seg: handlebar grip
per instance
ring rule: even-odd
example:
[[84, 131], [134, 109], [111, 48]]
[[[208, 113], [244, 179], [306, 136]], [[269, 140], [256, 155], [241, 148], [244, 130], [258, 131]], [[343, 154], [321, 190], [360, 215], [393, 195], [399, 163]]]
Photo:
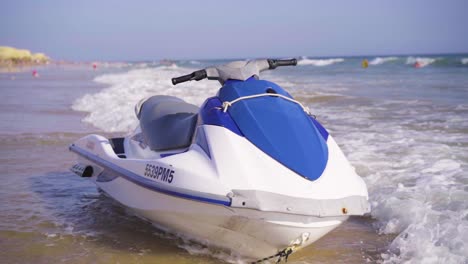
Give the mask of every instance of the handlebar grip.
[[280, 66], [296, 66], [297, 64], [297, 59], [293, 58], [294, 59], [279, 60], [273, 59], [269, 59], [267, 60], [269, 65], [269, 69], [274, 69]]
[[190, 74], [178, 77], [172, 78], [172, 84], [175, 85], [179, 83], [186, 82], [186, 81], [190, 81], [192, 77], [193, 73]]
[[201, 70], [193, 72], [190, 74], [178, 77], [172, 78], [172, 84], [174, 85], [184, 82], [194, 80], [198, 81], [206, 78], [207, 76], [206, 70], [202, 69], [204, 70]]
[[294, 59], [279, 60], [277, 61], [277, 65], [280, 66], [296, 66], [297, 64], [297, 59], [293, 58]]

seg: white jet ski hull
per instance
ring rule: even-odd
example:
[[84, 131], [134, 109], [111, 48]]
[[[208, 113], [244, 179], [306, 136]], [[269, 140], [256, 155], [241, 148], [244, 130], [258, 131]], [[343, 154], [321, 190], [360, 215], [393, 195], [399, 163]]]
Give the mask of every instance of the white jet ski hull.
[[[270, 256], [287, 247], [297, 240], [303, 248], [314, 242], [335, 228], [348, 218], [346, 216], [331, 218], [308, 217], [270, 212], [266, 213], [249, 209], [235, 209], [224, 206], [194, 201], [163, 194], [149, 190], [122, 178], [108, 183], [96, 183], [100, 188], [119, 202], [129, 208], [139, 216], [153, 223], [158, 227], [176, 235], [196, 241], [203, 244], [231, 250], [240, 255], [254, 260]], [[122, 197], [119, 193], [128, 193]], [[146, 206], [133, 207], [142, 204]]]
[[[192, 239], [201, 243], [227, 249], [253, 260], [273, 255], [282, 250], [293, 245], [302, 248], [314, 242], [338, 226], [351, 215], [361, 215], [368, 210], [367, 191], [361, 178], [355, 174], [332, 138], [328, 138], [329, 150], [329, 166], [319, 180], [313, 182], [300, 177], [265, 154], [243, 138], [221, 127], [207, 125], [201, 127], [209, 140], [211, 159], [196, 143], [180, 154], [154, 159], [119, 158], [114, 151], [108, 139], [97, 135], [90, 135], [79, 140], [69, 148], [78, 155], [80, 171], [87, 167], [92, 167], [91, 178], [99, 188], [120, 203], [134, 211], [137, 215], [172, 233]], [[132, 148], [129, 144], [137, 146], [137, 142], [128, 137], [126, 144], [129, 153]], [[271, 175], [277, 175], [276, 181], [268, 186], [261, 182], [267, 182]], [[332, 177], [337, 174], [342, 175], [339, 185]], [[245, 160], [236, 166], [231, 162], [237, 159]], [[232, 150], [228, 153], [222, 148], [216, 148], [223, 145]], [[252, 186], [257, 186], [257, 190], [252, 190]], [[157, 173], [164, 167], [164, 172]]]

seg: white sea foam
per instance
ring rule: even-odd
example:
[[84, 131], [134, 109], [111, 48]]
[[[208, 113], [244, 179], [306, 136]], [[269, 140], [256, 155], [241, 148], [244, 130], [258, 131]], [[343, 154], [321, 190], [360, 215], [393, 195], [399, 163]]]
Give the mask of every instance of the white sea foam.
[[173, 86], [171, 82], [171, 78], [186, 74], [192, 71], [172, 65], [153, 68], [135, 69], [125, 73], [112, 74], [108, 74], [100, 76], [95, 79], [96, 82], [107, 84], [109, 87], [95, 94], [88, 94], [76, 100], [72, 106], [73, 110], [89, 112], [83, 121], [91, 124], [98, 128], [108, 132], [128, 132], [133, 130], [137, 124], [137, 119], [133, 110], [136, 103], [143, 98], [153, 95], [171, 95], [180, 97], [190, 103], [200, 105], [207, 96], [215, 95], [216, 90], [220, 85], [215, 82], [189, 82]]
[[306, 65], [321, 66], [325, 66], [337, 63], [343, 62], [344, 60], [343, 58], [339, 58], [323, 59], [309, 59], [305, 57], [304, 57], [298, 61], [298, 65]]
[[230, 254], [226, 251], [210, 247], [205, 246], [197, 243], [192, 242], [188, 240], [184, 240], [183, 243], [179, 243], [177, 247], [184, 249], [192, 255], [210, 256], [228, 263], [237, 264], [246, 264], [251, 262], [248, 262], [240, 256], [232, 253]]
[[468, 58], [462, 58], [461, 61], [462, 64], [464, 65], [468, 64]]
[[398, 57], [377, 57], [375, 58], [369, 62], [369, 64], [374, 65], [378, 65], [383, 64], [387, 62], [398, 60]]
[[190, 255], [194, 255], [207, 256], [213, 257], [228, 263], [237, 264], [242, 264], [249, 263], [243, 258], [239, 255], [232, 252], [230, 253], [226, 250], [207, 245], [194, 242], [193, 238], [189, 236], [179, 233], [172, 233], [170, 230], [163, 226], [153, 223], [154, 226], [163, 232], [154, 232], [153, 235], [166, 240], [170, 240], [174, 241], [178, 247], [183, 249], [187, 251]]
[[411, 57], [411, 56], [407, 58], [406, 63], [407, 64], [409, 64], [413, 65], [417, 63], [419, 64], [419, 67], [424, 67], [429, 65], [433, 63], [438, 60], [438, 58], [434, 58], [418, 57]]
[[[360, 105], [322, 109], [323, 113], [316, 113], [319, 117], [324, 115], [329, 118], [329, 129], [336, 132], [335, 137], [342, 147], [350, 160], [367, 182], [372, 206], [372, 216], [377, 220], [376, 227], [383, 234], [397, 234], [388, 251], [382, 255], [384, 263], [466, 263], [468, 248], [468, 193], [466, 189], [466, 167], [467, 163], [466, 148], [462, 145], [468, 143], [464, 132], [468, 127], [467, 123], [452, 122], [442, 110], [420, 102], [407, 102], [412, 107], [407, 107], [405, 102], [392, 102], [388, 104]], [[441, 133], [439, 127], [453, 128], [453, 133]]]

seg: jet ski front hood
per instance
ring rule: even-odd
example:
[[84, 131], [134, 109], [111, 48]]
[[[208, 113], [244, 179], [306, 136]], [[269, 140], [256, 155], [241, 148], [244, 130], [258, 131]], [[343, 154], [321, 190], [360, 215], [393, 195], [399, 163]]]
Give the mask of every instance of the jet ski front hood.
[[[241, 132], [250, 142], [277, 161], [306, 179], [313, 181], [321, 176], [327, 164], [328, 156], [328, 150], [326, 142], [328, 134], [319, 123], [310, 116], [306, 114], [301, 106], [295, 103], [276, 96], [264, 96], [240, 100], [227, 109], [229, 113]], [[292, 98], [287, 92], [277, 85], [271, 82], [251, 78], [246, 81], [240, 81], [230, 80], [221, 88], [218, 94], [222, 102], [229, 102], [242, 97], [258, 94], [275, 93]]]

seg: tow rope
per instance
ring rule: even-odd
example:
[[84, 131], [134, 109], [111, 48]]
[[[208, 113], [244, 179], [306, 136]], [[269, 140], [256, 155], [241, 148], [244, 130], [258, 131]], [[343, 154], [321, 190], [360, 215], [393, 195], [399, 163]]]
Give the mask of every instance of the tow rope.
[[236, 98], [235, 100], [223, 102], [222, 106], [223, 112], [227, 112], [228, 108], [232, 106], [235, 103], [242, 100], [256, 98], [260, 97], [269, 96], [279, 97], [291, 102], [298, 104], [303, 110], [305, 112], [310, 116], [314, 117], [315, 119], [315, 115], [312, 115], [308, 107], [305, 106], [301, 103], [300, 102], [288, 97], [281, 94], [271, 93], [265, 93], [261, 94], [257, 94]]
[[256, 261], [251, 263], [252, 264], [262, 263], [263, 262], [269, 260], [273, 258], [278, 257], [276, 263], [280, 263], [284, 258], [285, 263], [286, 261], [287, 263], [289, 255], [291, 255], [294, 251], [296, 247], [295, 245], [286, 248], [282, 250], [276, 254]]

